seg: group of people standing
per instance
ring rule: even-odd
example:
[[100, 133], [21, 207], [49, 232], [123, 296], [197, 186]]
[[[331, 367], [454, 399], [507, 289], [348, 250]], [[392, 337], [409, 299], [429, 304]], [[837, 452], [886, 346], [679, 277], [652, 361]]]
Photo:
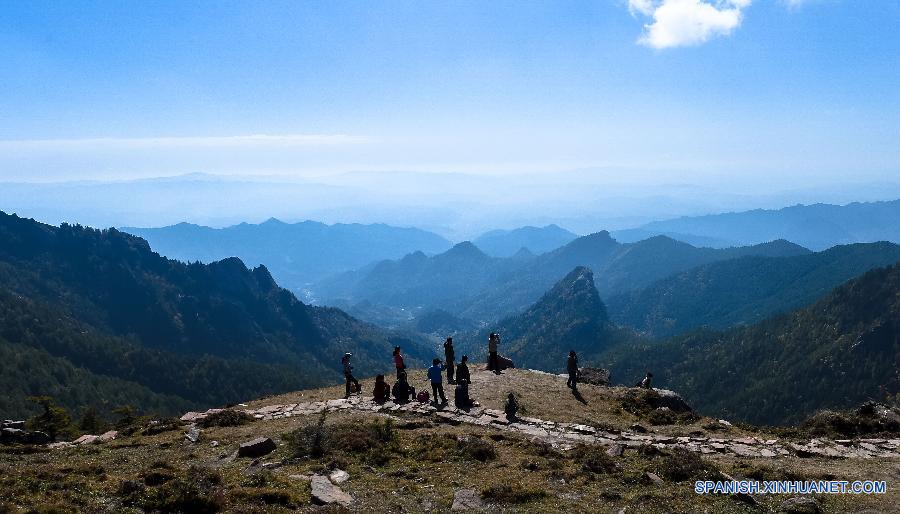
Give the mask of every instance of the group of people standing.
[[[456, 385], [454, 399], [455, 405], [460, 408], [467, 408], [477, 405], [469, 396], [468, 387], [472, 380], [468, 366], [468, 356], [463, 355], [457, 364], [452, 337], [448, 337], [444, 344], [445, 362], [437, 358], [433, 359], [432, 365], [426, 372], [431, 385], [433, 402], [444, 405], [448, 403], [443, 387], [444, 372], [446, 372], [447, 383]], [[428, 393], [423, 391], [416, 394], [416, 389], [409, 382], [406, 365], [400, 347], [396, 346], [393, 352], [393, 359], [396, 371], [396, 381], [392, 387], [386, 382], [384, 374], [376, 376], [373, 396], [375, 403], [384, 403], [392, 398], [397, 403], [407, 403], [415, 399], [423, 403], [428, 402]], [[349, 398], [351, 394], [362, 392], [359, 382], [353, 375], [353, 367], [350, 363], [353, 354], [348, 352], [343, 356], [342, 363], [345, 380], [345, 398]]]
[[[454, 403], [459, 408], [469, 408], [478, 404], [469, 397], [470, 373], [468, 367], [468, 355], [463, 355], [457, 364], [452, 337], [447, 337], [443, 345], [445, 360], [434, 358], [427, 372], [431, 387], [433, 401], [437, 404], [444, 405], [448, 403], [443, 387], [444, 371], [449, 384], [455, 385]], [[415, 399], [423, 403], [428, 403], [428, 392], [422, 391], [417, 395], [416, 390], [409, 382], [405, 364], [400, 347], [396, 346], [393, 352], [393, 359], [396, 370], [396, 381], [392, 388], [385, 380], [384, 375], [377, 375], [373, 392], [373, 398], [376, 403], [385, 403], [392, 398], [397, 403], [407, 403]], [[361, 392], [361, 386], [352, 373], [353, 368], [350, 363], [352, 354], [348, 352], [344, 355], [342, 362], [345, 379], [345, 398], [349, 398], [351, 394]], [[577, 387], [579, 370], [577, 353], [573, 350], [569, 352], [566, 366], [568, 375], [567, 385], [577, 396]], [[488, 369], [499, 375], [500, 369], [498, 354], [499, 334], [490, 333], [488, 343]], [[635, 386], [651, 389], [652, 375], [649, 371], [646, 377]], [[517, 406], [511, 392], [507, 402], [512, 404], [511, 410], [515, 412]]]

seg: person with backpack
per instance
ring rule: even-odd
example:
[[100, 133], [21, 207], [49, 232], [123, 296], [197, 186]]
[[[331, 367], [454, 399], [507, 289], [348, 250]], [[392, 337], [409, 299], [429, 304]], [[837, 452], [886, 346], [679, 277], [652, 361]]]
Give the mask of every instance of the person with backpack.
[[362, 389], [357, 379], [352, 374], [353, 367], [349, 364], [353, 353], [347, 352], [342, 359], [343, 372], [346, 380], [345, 391], [345, 399], [350, 397], [351, 391], [351, 382], [354, 386], [352, 390], [358, 392]]
[[382, 404], [388, 401], [391, 395], [391, 388], [385, 381], [384, 375], [377, 375], [373, 392], [373, 400], [375, 403]]
[[413, 398], [416, 396], [415, 388], [408, 383], [407, 373], [403, 371], [399, 373], [397, 382], [394, 385], [392, 391], [395, 403], [402, 404], [408, 403]]
[[397, 375], [398, 380], [401, 374], [405, 372], [406, 368], [403, 357], [401, 353], [401, 349], [399, 346], [395, 346], [393, 353], [393, 357]]
[[449, 384], [455, 384], [454, 378], [455, 362], [455, 354], [452, 337], [447, 337], [444, 345], [445, 359], [447, 378]]
[[578, 361], [576, 353], [574, 350], [571, 350], [569, 354], [567, 365], [567, 370], [569, 377], [567, 381], [567, 386], [573, 390], [573, 391], [577, 389], [578, 370]]
[[441, 401], [440, 404], [444, 405], [448, 403], [444, 393], [442, 384], [443, 376], [443, 372], [445, 371], [446, 367], [442, 364], [440, 359], [433, 359], [433, 365], [428, 370], [428, 376], [431, 382], [432, 390], [434, 396], [433, 401], [437, 404], [439, 397]]
[[498, 355], [498, 351], [499, 335], [492, 332], [489, 336], [489, 340], [488, 344], [489, 348], [488, 369], [494, 371], [495, 374], [500, 374]]
[[469, 385], [471, 382], [470, 372], [467, 365], [468, 359], [467, 355], [463, 355], [460, 362], [456, 368], [456, 380], [458, 384], [464, 382]]

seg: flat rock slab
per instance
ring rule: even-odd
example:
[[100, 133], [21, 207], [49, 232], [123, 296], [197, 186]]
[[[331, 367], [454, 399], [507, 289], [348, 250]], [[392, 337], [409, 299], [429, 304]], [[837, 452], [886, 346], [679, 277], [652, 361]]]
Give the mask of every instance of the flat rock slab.
[[814, 498], [808, 497], [795, 497], [784, 501], [779, 507], [779, 512], [783, 512], [791, 514], [819, 514], [821, 509], [818, 503]]
[[244, 443], [240, 445], [238, 452], [238, 457], [251, 457], [251, 458], [263, 456], [268, 454], [275, 450], [277, 446], [272, 439], [260, 437]]
[[327, 477], [320, 475], [314, 475], [311, 480], [311, 493], [312, 501], [319, 505], [324, 505], [337, 504], [345, 507], [349, 507], [353, 500], [351, 496], [332, 483]]
[[453, 502], [451, 509], [453, 511], [481, 510], [485, 510], [485, 505], [478, 492], [472, 489], [462, 489], [455, 492]]

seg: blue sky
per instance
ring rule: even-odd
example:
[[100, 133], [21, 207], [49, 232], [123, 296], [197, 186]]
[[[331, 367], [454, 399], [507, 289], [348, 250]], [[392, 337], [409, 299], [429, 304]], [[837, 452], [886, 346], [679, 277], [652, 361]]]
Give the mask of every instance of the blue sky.
[[0, 180], [49, 180], [141, 177], [190, 173], [323, 175], [356, 170], [455, 171], [497, 173], [594, 168], [637, 183], [694, 182], [781, 184], [892, 180], [900, 169], [900, 2], [892, 0], [597, 0], [593, 1], [243, 2], [4, 2], [0, 14]]

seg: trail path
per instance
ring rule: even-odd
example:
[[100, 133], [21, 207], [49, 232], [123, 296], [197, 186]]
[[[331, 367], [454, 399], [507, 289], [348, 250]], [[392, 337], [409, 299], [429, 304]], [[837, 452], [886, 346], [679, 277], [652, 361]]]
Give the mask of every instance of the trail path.
[[[764, 440], [756, 437], [726, 438], [675, 436], [646, 433], [605, 431], [583, 424], [557, 422], [528, 417], [522, 417], [510, 422], [501, 411], [479, 407], [463, 410], [448, 406], [442, 407], [414, 402], [401, 405], [390, 402], [381, 405], [354, 395], [349, 399], [339, 399], [302, 403], [271, 405], [256, 409], [240, 409], [262, 421], [348, 410], [370, 413], [399, 414], [422, 417], [450, 424], [466, 424], [519, 433], [548, 443], [560, 449], [569, 449], [578, 444], [594, 444], [623, 449], [651, 445], [661, 449], [678, 447], [704, 454], [725, 454], [743, 457], [774, 458], [787, 456], [841, 458], [900, 458], [900, 439], [861, 439], [845, 440], [815, 439], [799, 442], [774, 439]], [[181, 417], [182, 421], [195, 422], [222, 409], [211, 409], [205, 412], [190, 412]]]

